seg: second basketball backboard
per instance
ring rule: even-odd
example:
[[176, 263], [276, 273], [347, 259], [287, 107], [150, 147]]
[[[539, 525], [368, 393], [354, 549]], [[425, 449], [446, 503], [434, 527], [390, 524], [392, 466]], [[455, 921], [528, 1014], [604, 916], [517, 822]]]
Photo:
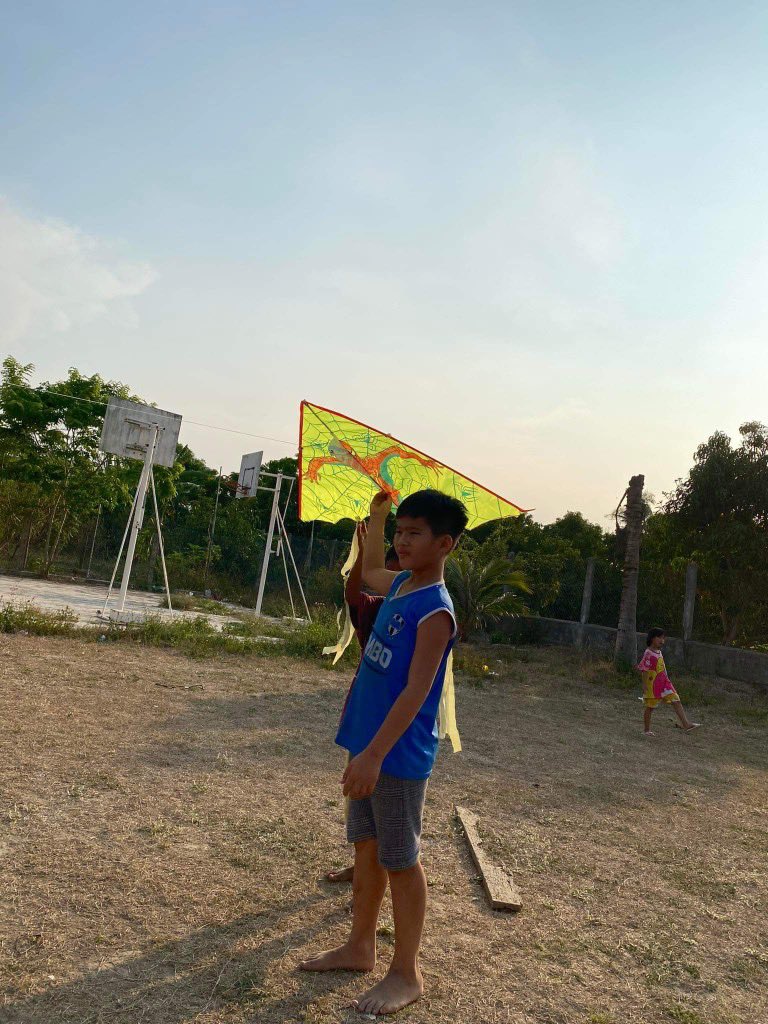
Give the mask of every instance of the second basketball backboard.
[[255, 497], [257, 491], [262, 461], [263, 451], [242, 455], [236, 494], [237, 498]]

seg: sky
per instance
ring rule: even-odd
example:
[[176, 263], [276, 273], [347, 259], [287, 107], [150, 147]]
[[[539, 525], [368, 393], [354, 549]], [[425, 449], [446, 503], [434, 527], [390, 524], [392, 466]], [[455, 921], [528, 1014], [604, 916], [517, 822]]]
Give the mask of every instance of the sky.
[[318, 2], [30, 2], [6, 6], [0, 49], [0, 352], [35, 365], [34, 381], [62, 379], [69, 367], [123, 381], [146, 400], [198, 422], [278, 439], [269, 442], [186, 423], [180, 438], [211, 465], [236, 469], [242, 453], [263, 447], [267, 458], [296, 453], [299, 403], [303, 398], [365, 421], [452, 465], [548, 522], [573, 509], [603, 524], [635, 472], [658, 499], [689, 471], [694, 449], [717, 429], [735, 436], [744, 420], [766, 420], [768, 276], [768, 7], [757, 2], [626, 2]]

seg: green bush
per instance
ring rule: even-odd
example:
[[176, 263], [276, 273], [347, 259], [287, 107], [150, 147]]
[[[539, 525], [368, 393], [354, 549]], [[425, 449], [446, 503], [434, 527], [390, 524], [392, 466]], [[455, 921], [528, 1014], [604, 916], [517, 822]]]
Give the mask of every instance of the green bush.
[[308, 601], [318, 604], [337, 606], [341, 604], [344, 599], [342, 579], [338, 568], [332, 567], [320, 567], [313, 572], [307, 583], [307, 597]]
[[[0, 633], [22, 633], [52, 636], [74, 636], [89, 641], [104, 640], [114, 643], [125, 642], [178, 650], [192, 657], [200, 658], [226, 654], [253, 655], [263, 657], [288, 656], [319, 662], [331, 668], [333, 659], [322, 655], [323, 648], [335, 644], [338, 636], [335, 609], [316, 605], [311, 610], [314, 621], [297, 623], [293, 621], [271, 623], [253, 616], [243, 616], [239, 621], [227, 623], [220, 632], [203, 616], [169, 620], [157, 615], [140, 622], [123, 625], [109, 622], [93, 627], [79, 627], [76, 616], [71, 611], [45, 612], [32, 605], [0, 604]], [[348, 672], [359, 656], [359, 648], [355, 640], [338, 664], [339, 668]]]
[[447, 562], [445, 568], [445, 580], [454, 603], [459, 636], [462, 640], [507, 616], [516, 616], [524, 613], [526, 609], [522, 594], [530, 593], [528, 585], [522, 573], [514, 569], [506, 558], [496, 557], [485, 560], [480, 549], [471, 550], [467, 547], [457, 551]]
[[72, 635], [78, 631], [76, 615], [67, 609], [57, 612], [44, 612], [32, 604], [7, 604], [0, 604], [0, 633], [14, 633], [25, 632], [35, 635], [51, 636], [58, 635]]
[[[220, 601], [187, 593], [171, 593], [171, 602], [174, 610], [187, 611], [194, 611], [227, 616], [232, 614], [232, 609]], [[166, 606], [166, 600], [164, 595], [160, 603], [161, 608]]]
[[[339, 633], [334, 609], [323, 606], [312, 607], [313, 623], [304, 623], [296, 627], [292, 627], [285, 635], [285, 652], [296, 657], [315, 659], [320, 657], [328, 667], [332, 667], [332, 657], [322, 657], [322, 648], [334, 645], [337, 641]], [[353, 640], [336, 667], [346, 669], [358, 660], [360, 653], [357, 641]]]
[[244, 653], [244, 643], [233, 636], [216, 630], [206, 618], [197, 618], [166, 620], [159, 617], [150, 617], [144, 622], [125, 625], [110, 625], [106, 633], [107, 639], [115, 641], [126, 640], [150, 646], [174, 648], [193, 657], [204, 657], [222, 653]]

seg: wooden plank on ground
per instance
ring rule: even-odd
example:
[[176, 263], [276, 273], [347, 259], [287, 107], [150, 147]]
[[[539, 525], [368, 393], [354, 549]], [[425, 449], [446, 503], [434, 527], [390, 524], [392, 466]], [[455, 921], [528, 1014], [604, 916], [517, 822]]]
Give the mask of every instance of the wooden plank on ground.
[[517, 911], [522, 908], [522, 898], [514, 883], [510, 874], [487, 858], [482, 848], [482, 841], [478, 831], [478, 816], [468, 809], [456, 806], [456, 814], [464, 830], [473, 860], [480, 874], [492, 910]]

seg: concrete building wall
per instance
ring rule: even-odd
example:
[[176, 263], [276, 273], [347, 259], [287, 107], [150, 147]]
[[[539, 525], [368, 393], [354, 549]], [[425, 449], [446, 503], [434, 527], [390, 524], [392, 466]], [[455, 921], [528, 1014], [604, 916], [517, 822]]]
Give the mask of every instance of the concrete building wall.
[[[768, 690], [768, 654], [742, 649], [682, 640], [668, 636], [664, 648], [664, 657], [672, 670], [678, 666], [704, 673], [751, 683]], [[521, 620], [511, 620], [501, 623], [499, 629], [513, 638], [523, 634], [537, 635], [543, 643], [580, 647], [597, 655], [613, 655], [617, 629], [595, 625], [540, 617], [525, 617]], [[645, 634], [638, 634], [638, 652], [645, 649]]]

